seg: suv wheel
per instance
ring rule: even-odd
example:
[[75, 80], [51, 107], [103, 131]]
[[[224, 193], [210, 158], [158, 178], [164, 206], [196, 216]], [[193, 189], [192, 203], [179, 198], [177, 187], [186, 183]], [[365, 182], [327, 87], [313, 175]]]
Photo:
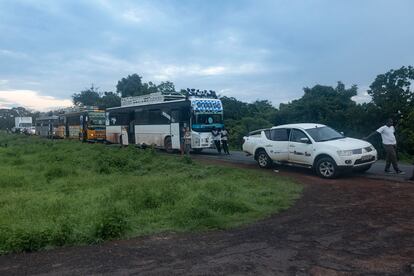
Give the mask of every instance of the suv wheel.
[[337, 166], [335, 162], [332, 158], [328, 157], [323, 157], [317, 161], [316, 167], [316, 171], [319, 176], [323, 178], [331, 179], [336, 177], [337, 175]]
[[272, 161], [265, 151], [263, 150], [259, 150], [259, 152], [257, 154], [256, 159], [258, 163], [259, 167], [264, 168], [268, 168], [272, 165]]

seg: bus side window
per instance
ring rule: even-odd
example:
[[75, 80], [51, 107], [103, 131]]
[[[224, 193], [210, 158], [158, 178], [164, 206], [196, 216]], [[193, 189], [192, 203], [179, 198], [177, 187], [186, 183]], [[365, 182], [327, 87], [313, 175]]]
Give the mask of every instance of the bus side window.
[[176, 123], [180, 122], [180, 111], [177, 109], [173, 109], [171, 112], [171, 123]]
[[149, 120], [149, 114], [148, 110], [143, 110], [139, 111], [136, 111], [135, 114], [135, 123], [139, 125], [141, 125], [148, 124]]

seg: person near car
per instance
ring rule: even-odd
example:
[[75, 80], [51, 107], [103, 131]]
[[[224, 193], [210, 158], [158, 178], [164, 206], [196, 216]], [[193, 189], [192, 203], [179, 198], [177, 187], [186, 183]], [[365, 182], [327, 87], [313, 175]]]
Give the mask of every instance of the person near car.
[[227, 129], [225, 128], [224, 127], [221, 131], [221, 141], [223, 150], [225, 154], [230, 155], [228, 145], [228, 140], [229, 134]]
[[381, 135], [383, 146], [386, 154], [386, 158], [385, 173], [391, 173], [390, 167], [392, 163], [393, 168], [397, 174], [404, 174], [404, 172], [400, 170], [398, 165], [397, 158], [397, 143], [395, 135], [395, 131], [393, 119], [388, 119], [385, 125], [379, 128], [375, 131], [366, 137], [365, 140], [369, 139], [370, 137], [379, 133]]
[[213, 127], [212, 132], [213, 140], [216, 148], [219, 154], [221, 154], [221, 143], [220, 145], [221, 139], [221, 133], [220, 129], [218, 129], [215, 127]]

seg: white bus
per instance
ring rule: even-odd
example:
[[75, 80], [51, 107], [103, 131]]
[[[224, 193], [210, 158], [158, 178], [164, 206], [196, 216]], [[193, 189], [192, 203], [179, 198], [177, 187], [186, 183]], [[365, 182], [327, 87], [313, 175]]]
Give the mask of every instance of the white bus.
[[153, 94], [135, 97], [129, 97], [121, 99], [121, 106], [107, 109], [106, 116], [106, 140], [111, 143], [134, 144], [144, 146], [153, 146], [164, 149], [168, 151], [179, 150], [184, 128], [189, 127], [192, 133], [191, 148], [195, 151], [200, 151], [205, 148], [209, 148], [213, 146], [212, 136], [211, 132], [213, 128], [223, 128], [223, 110], [221, 101], [210, 94], [209, 97], [202, 97], [200, 92], [197, 96], [185, 96], [181, 94], [171, 94], [151, 93]]

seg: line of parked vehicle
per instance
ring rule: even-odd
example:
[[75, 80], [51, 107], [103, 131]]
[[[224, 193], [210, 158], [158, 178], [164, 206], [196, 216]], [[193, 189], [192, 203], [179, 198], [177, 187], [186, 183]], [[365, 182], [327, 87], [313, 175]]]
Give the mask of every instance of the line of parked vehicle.
[[[204, 148], [214, 147], [212, 134], [212, 130], [216, 128], [223, 129], [223, 108], [220, 100], [213, 95], [190, 95], [154, 93], [142, 96], [123, 98], [120, 107], [111, 108], [104, 110], [90, 108], [63, 113], [59, 115], [46, 116], [37, 118], [35, 131], [37, 135], [53, 138], [68, 138], [79, 139], [83, 141], [143, 145], [154, 146], [169, 151], [178, 150], [182, 147], [183, 136], [182, 129], [189, 127], [191, 131], [191, 147], [193, 151], [199, 152]], [[334, 178], [344, 171], [367, 171], [377, 159], [377, 151], [371, 144], [365, 141], [347, 137], [331, 128], [321, 124], [304, 123], [276, 126], [271, 128], [254, 131], [245, 136], [242, 148], [245, 152], [254, 157], [260, 167], [267, 168], [274, 163], [311, 168], [322, 178]]]

